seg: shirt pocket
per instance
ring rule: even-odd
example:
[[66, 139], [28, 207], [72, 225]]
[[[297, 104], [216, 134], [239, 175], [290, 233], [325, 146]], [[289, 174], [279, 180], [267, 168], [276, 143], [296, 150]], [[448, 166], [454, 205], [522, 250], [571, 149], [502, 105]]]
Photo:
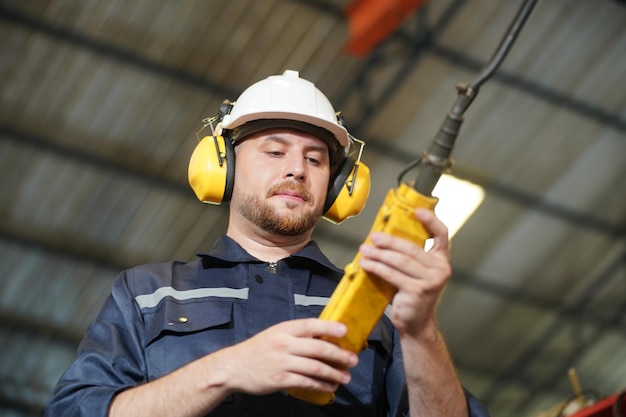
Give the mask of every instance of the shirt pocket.
[[168, 373], [194, 360], [234, 343], [233, 301], [224, 300], [180, 301], [176, 300], [163, 300], [155, 311], [144, 315], [145, 327], [144, 342], [148, 366], [148, 373], [152, 379]]
[[296, 305], [295, 310], [295, 319], [314, 318], [318, 318], [322, 312], [325, 306], [317, 305], [312, 305], [306, 306]]

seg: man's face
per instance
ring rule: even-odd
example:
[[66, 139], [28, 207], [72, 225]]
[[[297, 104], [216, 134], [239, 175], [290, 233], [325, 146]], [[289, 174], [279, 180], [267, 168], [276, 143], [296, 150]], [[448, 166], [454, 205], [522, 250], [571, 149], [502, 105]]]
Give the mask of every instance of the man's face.
[[267, 232], [285, 236], [295, 236], [311, 230], [323, 212], [323, 208], [329, 182], [330, 170], [328, 148], [325, 142], [315, 136], [299, 131], [287, 129], [272, 129], [253, 134], [236, 146], [235, 179], [233, 192], [230, 209]]

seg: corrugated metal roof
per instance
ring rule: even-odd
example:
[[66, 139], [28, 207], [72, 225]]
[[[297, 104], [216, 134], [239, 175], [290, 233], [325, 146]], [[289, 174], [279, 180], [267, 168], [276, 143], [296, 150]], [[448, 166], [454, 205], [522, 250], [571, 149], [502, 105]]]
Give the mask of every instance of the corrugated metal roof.
[[[399, 169], [427, 147], [456, 96], [454, 84], [471, 82], [494, 51], [521, 3], [492, 0], [446, 0], [428, 3], [371, 55], [357, 59], [344, 51], [348, 30], [342, 11], [349, 1], [228, 0], [175, 2], [167, 0], [86, 2], [67, 0], [4, 1], [0, 6], [0, 341], [0, 414], [11, 416], [39, 415], [59, 376], [73, 358], [77, 342], [103, 302], [118, 271], [145, 262], [192, 258], [197, 250], [206, 249], [226, 226], [226, 209], [199, 204], [186, 183], [187, 165], [202, 118], [213, 115], [224, 98], [235, 99], [250, 83], [290, 68], [316, 83], [343, 112], [353, 133], [367, 142], [364, 159], [373, 172], [372, 193], [363, 214], [338, 226], [320, 223], [315, 238], [338, 265], [351, 261], [389, 187], [395, 187]], [[504, 64], [470, 107], [454, 152], [454, 174], [486, 187], [486, 200], [453, 240], [454, 275], [439, 308], [439, 319], [464, 385], [484, 401], [494, 416], [536, 416], [572, 395], [566, 370], [576, 368], [583, 386], [607, 395], [626, 388], [626, 186], [626, 86], [626, 7], [619, 1], [540, 0]]]

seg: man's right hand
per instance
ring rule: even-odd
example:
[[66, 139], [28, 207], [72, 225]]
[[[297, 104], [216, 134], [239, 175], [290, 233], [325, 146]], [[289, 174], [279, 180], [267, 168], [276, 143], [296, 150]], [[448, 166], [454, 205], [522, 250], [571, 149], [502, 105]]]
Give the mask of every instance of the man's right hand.
[[335, 337], [343, 337], [347, 330], [344, 324], [311, 318], [282, 322], [271, 327], [243, 342], [216, 352], [212, 356], [210, 372], [218, 371], [224, 376], [224, 383], [230, 392], [242, 392], [259, 395], [294, 388], [302, 388], [326, 392], [334, 392], [339, 385], [349, 382], [350, 376], [348, 369], [356, 365], [358, 360], [357, 355], [319, 338], [324, 336]]

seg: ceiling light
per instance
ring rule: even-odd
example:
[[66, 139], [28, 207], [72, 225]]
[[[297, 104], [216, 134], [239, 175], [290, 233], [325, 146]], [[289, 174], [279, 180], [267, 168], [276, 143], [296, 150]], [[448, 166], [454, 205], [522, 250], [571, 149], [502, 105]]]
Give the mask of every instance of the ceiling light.
[[[449, 229], [449, 238], [451, 239], [475, 211], [485, 198], [485, 192], [483, 188], [471, 182], [457, 178], [451, 175], [443, 175], [439, 180], [432, 193], [432, 195], [439, 198], [435, 211], [437, 215]], [[432, 238], [425, 243], [425, 248], [428, 249], [432, 246]]]

